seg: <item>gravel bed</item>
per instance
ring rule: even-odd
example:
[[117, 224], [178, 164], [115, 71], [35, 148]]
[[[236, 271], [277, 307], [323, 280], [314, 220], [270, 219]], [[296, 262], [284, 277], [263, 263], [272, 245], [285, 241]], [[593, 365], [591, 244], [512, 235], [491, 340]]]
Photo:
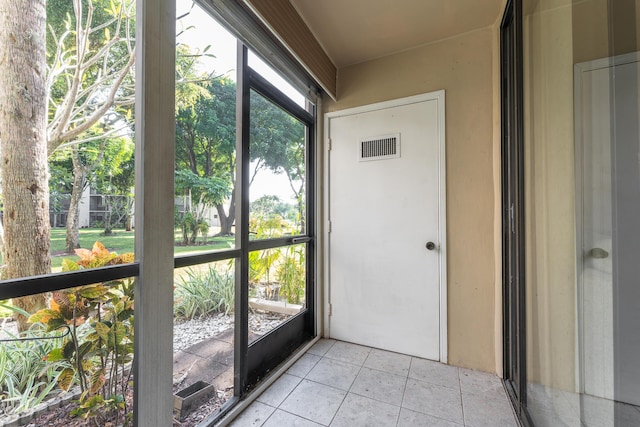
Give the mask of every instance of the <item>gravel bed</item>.
[[[176, 319], [174, 323], [173, 352], [177, 352], [235, 327], [233, 314], [227, 315], [221, 313], [211, 316], [189, 320]], [[86, 420], [69, 418], [69, 411], [76, 405], [72, 401], [60, 406], [56, 405], [46, 409], [45, 412], [22, 424], [31, 427], [39, 426], [58, 427], [82, 427], [88, 425]], [[233, 386], [217, 391], [209, 400], [202, 402], [182, 420], [174, 420], [173, 425], [177, 427], [193, 427], [227, 401], [233, 393]], [[249, 329], [253, 334], [262, 335], [275, 328], [290, 316], [281, 314], [253, 310], [249, 314]], [[0, 339], [17, 334], [17, 323], [9, 319], [0, 320]], [[112, 426], [112, 422], [107, 422], [104, 426]], [[131, 392], [127, 399], [132, 400]], [[1, 420], [0, 425], [4, 424]]]
[[[206, 339], [213, 337], [225, 331], [234, 327], [234, 317], [233, 312], [226, 316], [223, 312], [210, 316], [188, 320], [175, 319], [174, 323], [173, 338], [173, 351], [177, 352]], [[249, 314], [249, 327], [250, 331], [258, 335], [263, 335], [273, 329], [289, 316], [252, 310]], [[17, 323], [11, 319], [7, 318], [0, 321], [0, 339], [4, 338], [8, 338], [10, 334], [15, 336], [17, 333]]]
[[[197, 318], [190, 320], [185, 320], [175, 319], [174, 324], [173, 351], [176, 352], [184, 349], [194, 344], [217, 335], [225, 331], [234, 327], [234, 317], [233, 313], [226, 315], [220, 312], [219, 314], [202, 318]], [[258, 311], [251, 311], [249, 314], [249, 330], [258, 335], [263, 335], [276, 327], [290, 316], [274, 313]]]

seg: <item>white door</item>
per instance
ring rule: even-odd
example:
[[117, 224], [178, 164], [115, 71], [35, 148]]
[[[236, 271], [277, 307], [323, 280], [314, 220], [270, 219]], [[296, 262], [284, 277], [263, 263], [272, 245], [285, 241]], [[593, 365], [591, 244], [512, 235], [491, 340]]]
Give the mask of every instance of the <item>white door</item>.
[[576, 166], [578, 185], [577, 211], [578, 215], [578, 288], [581, 301], [580, 320], [582, 324], [581, 348], [582, 352], [582, 382], [585, 394], [640, 405], [640, 292], [640, 188], [639, 87], [638, 56], [632, 55], [582, 64], [576, 66]]
[[331, 226], [329, 237], [329, 334], [333, 338], [431, 359], [446, 361], [446, 334], [440, 334], [446, 325], [445, 282], [446, 273], [444, 229], [444, 91], [436, 93], [329, 114], [327, 124], [330, 147], [328, 158], [328, 214]]

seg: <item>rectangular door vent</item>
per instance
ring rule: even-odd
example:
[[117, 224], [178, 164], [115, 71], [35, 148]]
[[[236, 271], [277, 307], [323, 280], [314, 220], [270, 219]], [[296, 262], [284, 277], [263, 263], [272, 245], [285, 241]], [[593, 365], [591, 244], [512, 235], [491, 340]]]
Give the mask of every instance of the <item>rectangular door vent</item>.
[[360, 140], [359, 149], [359, 161], [366, 161], [396, 158], [400, 158], [400, 133], [380, 136], [362, 139]]

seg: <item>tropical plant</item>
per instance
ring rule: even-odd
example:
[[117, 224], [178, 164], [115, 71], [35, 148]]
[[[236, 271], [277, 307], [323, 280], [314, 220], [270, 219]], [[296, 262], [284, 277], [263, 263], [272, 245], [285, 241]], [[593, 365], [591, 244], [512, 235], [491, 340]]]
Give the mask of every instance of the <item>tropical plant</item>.
[[253, 215], [250, 217], [249, 226], [250, 233], [254, 235], [256, 239], [263, 239], [280, 237], [287, 233], [290, 233], [288, 222], [281, 216], [277, 214], [273, 214], [269, 215]]
[[248, 253], [249, 267], [249, 284], [256, 284], [261, 282], [266, 272], [265, 269], [265, 264], [259, 261], [262, 255], [261, 251], [253, 251]]
[[186, 212], [182, 214], [178, 212], [175, 218], [175, 225], [180, 228], [182, 235], [182, 244], [186, 246], [196, 244], [198, 234], [202, 235], [202, 243], [206, 244], [209, 231], [209, 223], [203, 218], [199, 218], [192, 212]]
[[[65, 363], [50, 363], [44, 359], [48, 353], [61, 344], [62, 338], [57, 338], [62, 335], [58, 330], [53, 336], [47, 336], [40, 325], [33, 325], [31, 329], [16, 336], [5, 331], [6, 337], [0, 346], [0, 418], [6, 414], [19, 413], [30, 409], [39, 404], [53, 392], [60, 374], [66, 367]], [[11, 311], [23, 311], [18, 308], [7, 304], [0, 304], [5, 308]], [[29, 316], [25, 311], [22, 315]]]
[[190, 319], [206, 316], [213, 313], [220, 312], [227, 314], [233, 311], [235, 298], [235, 284], [234, 275], [229, 269], [221, 273], [213, 266], [209, 266], [207, 270], [188, 269], [185, 276], [181, 278], [175, 289], [174, 313], [175, 317]]
[[[266, 249], [261, 251], [254, 251], [249, 253], [249, 281], [254, 284], [261, 283], [266, 283], [268, 286], [272, 281], [272, 272], [281, 256], [281, 251], [278, 249]], [[249, 228], [251, 233], [258, 239], [262, 239], [280, 237], [289, 231], [288, 224], [281, 216], [276, 214], [266, 215], [257, 214], [250, 217]]]
[[280, 296], [286, 299], [288, 303], [295, 304], [300, 304], [304, 301], [306, 282], [305, 255], [305, 249], [303, 245], [295, 245], [283, 249], [284, 255], [276, 271], [276, 279], [280, 284]]
[[201, 235], [203, 239], [203, 244], [206, 245], [207, 243], [207, 239], [210, 227], [207, 221], [203, 219], [200, 219], [197, 224], [197, 233]]
[[[131, 371], [127, 369], [133, 358], [133, 300], [134, 288], [132, 280], [128, 279], [95, 284], [53, 292], [49, 308], [40, 310], [29, 318], [30, 323], [42, 323], [48, 332], [65, 325], [69, 326], [70, 334], [62, 340], [61, 345], [48, 352], [44, 359], [51, 363], [65, 362], [66, 366], [57, 378], [57, 382], [61, 389], [68, 390], [77, 380], [82, 392], [78, 406], [71, 415], [97, 419], [98, 424], [102, 417], [123, 414], [125, 423], [128, 417], [125, 397], [129, 388]], [[67, 259], [63, 260], [63, 272], [132, 262], [134, 258], [132, 253], [120, 255], [111, 252], [97, 241], [91, 250], [77, 248], [76, 253], [81, 259], [77, 262]]]

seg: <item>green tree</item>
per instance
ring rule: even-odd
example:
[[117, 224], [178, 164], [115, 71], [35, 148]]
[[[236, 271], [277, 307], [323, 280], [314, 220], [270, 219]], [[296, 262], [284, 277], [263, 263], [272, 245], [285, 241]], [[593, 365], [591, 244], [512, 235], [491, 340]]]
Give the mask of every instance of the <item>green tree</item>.
[[[130, 132], [133, 125], [133, 104], [135, 100], [135, 86], [133, 68], [135, 57], [135, 0], [52, 0], [46, 4], [51, 17], [47, 42], [48, 51], [49, 121], [47, 130], [49, 155], [60, 149], [70, 150], [73, 167], [73, 183], [71, 187], [71, 202], [67, 219], [66, 250], [71, 253], [78, 245], [78, 202], [89, 180], [89, 175], [100, 167], [107, 166], [108, 171], [118, 166], [110, 167], [100, 159], [88, 163], [82, 153], [82, 145], [111, 138]], [[187, 102], [199, 93], [197, 87], [189, 83], [193, 67], [206, 52], [191, 53], [186, 46], [179, 46], [177, 61], [177, 81], [181, 95]], [[130, 196], [126, 196], [126, 203], [121, 207], [131, 215], [132, 203]], [[130, 188], [122, 191], [130, 194]]]
[[305, 126], [292, 116], [252, 90], [250, 100], [251, 105], [250, 116], [250, 137], [251, 141], [250, 150], [251, 161], [255, 166], [253, 177], [262, 169], [267, 169], [276, 174], [285, 174], [296, 199], [299, 220], [304, 231], [305, 181]]
[[[201, 176], [189, 170], [181, 170], [176, 171], [175, 184], [176, 192], [182, 193], [189, 202], [185, 204], [185, 212], [179, 222], [183, 232], [183, 244], [195, 244], [196, 239], [198, 232], [203, 232], [205, 241], [209, 226], [203, 216], [203, 211], [206, 206], [221, 204], [229, 195], [229, 185], [225, 178]], [[191, 201], [198, 200], [195, 204]]]
[[124, 223], [127, 230], [131, 229], [130, 219], [132, 214], [133, 204], [133, 191], [135, 175], [134, 154], [134, 142], [128, 137], [121, 137], [117, 138], [111, 138], [104, 143], [103, 155], [99, 162], [95, 164], [90, 184], [99, 193], [105, 195], [104, 202], [107, 214], [104, 220], [105, 234], [110, 234], [114, 226]]
[[132, 231], [132, 220], [134, 204], [134, 195], [133, 191], [135, 182], [135, 158], [133, 149], [134, 145], [132, 141], [128, 141], [128, 151], [124, 152], [123, 159], [118, 168], [109, 174], [108, 186], [98, 187], [98, 191], [107, 194], [115, 196], [114, 198], [108, 198], [109, 210], [117, 214], [117, 218], [111, 222], [116, 224], [123, 223], [126, 231]]
[[[183, 102], [177, 111], [176, 122], [176, 170], [188, 170], [201, 177], [216, 177], [228, 182], [230, 198], [215, 204], [221, 224], [220, 235], [229, 235], [235, 219], [235, 191], [236, 179], [235, 148], [236, 144], [235, 129], [235, 83], [227, 78], [216, 77], [201, 86], [207, 88], [207, 93], [199, 93], [188, 102]], [[304, 225], [305, 154], [305, 129], [303, 124], [253, 91], [251, 97], [250, 155], [253, 169], [249, 185], [253, 181], [260, 170], [269, 170], [274, 173], [286, 175], [296, 200], [297, 218]], [[228, 210], [224, 209], [227, 202]]]
[[[200, 86], [207, 91], [197, 95], [190, 106], [186, 103], [176, 111], [176, 172], [187, 170], [196, 176], [219, 184], [223, 183], [227, 186], [224, 192], [228, 198], [210, 199], [217, 210], [221, 226], [220, 235], [229, 235], [235, 219], [235, 149], [236, 140], [235, 133], [235, 83], [226, 77], [215, 77]], [[185, 191], [176, 184], [178, 195]], [[227, 199], [229, 204], [228, 211], [224, 209]], [[176, 183], [181, 178], [177, 174]]]
[[[119, 133], [122, 128], [114, 127], [99, 135], [86, 133], [93, 127], [101, 122], [107, 113], [117, 111], [127, 118], [131, 116], [131, 107], [135, 101], [133, 67], [135, 56], [135, 1], [131, 0], [74, 0], [70, 1], [53, 1], [48, 3], [48, 10], [58, 19], [49, 21], [47, 85], [49, 89], [49, 118], [47, 126], [47, 141], [49, 155], [63, 145], [75, 145]], [[60, 20], [64, 13], [65, 18]]]
[[257, 216], [265, 218], [276, 215], [291, 221], [295, 221], [297, 218], [297, 207], [287, 203], [282, 202], [278, 196], [272, 195], [264, 195], [251, 203], [250, 208], [251, 214]]
[[[67, 217], [66, 250], [70, 253], [79, 246], [78, 228], [79, 202], [83, 191], [87, 186], [89, 174], [103, 161], [105, 140], [129, 128], [134, 100], [134, 88], [133, 67], [135, 56], [134, 38], [135, 34], [135, 2], [131, 0], [74, 0], [70, 2], [60, 0], [48, 2], [48, 11], [53, 19], [49, 21], [48, 55], [49, 117], [47, 129], [47, 140], [49, 156], [57, 150], [65, 150], [70, 153], [73, 175], [69, 213]], [[97, 158], [86, 154], [97, 151]], [[100, 149], [95, 150], [95, 143], [101, 144]]]

